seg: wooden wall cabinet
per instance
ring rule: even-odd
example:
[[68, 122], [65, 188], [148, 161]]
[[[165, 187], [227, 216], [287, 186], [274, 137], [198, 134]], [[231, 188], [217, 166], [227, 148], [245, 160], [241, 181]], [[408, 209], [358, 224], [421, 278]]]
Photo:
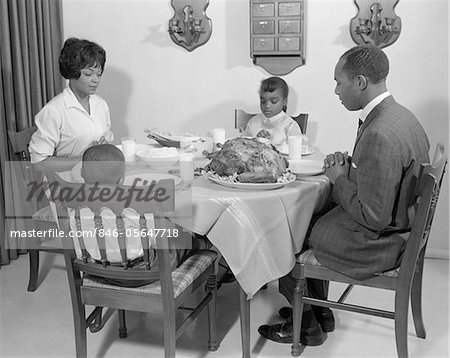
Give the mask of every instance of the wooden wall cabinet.
[[305, 63], [305, 0], [250, 0], [250, 54], [255, 64], [262, 67], [270, 73], [274, 75], [284, 75]]

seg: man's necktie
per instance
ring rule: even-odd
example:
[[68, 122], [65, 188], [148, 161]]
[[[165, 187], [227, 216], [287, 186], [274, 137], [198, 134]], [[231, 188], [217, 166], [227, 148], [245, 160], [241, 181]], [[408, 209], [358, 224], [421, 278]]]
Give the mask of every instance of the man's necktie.
[[358, 124], [358, 128], [357, 133], [359, 134], [361, 126], [362, 126], [363, 122], [360, 118]]

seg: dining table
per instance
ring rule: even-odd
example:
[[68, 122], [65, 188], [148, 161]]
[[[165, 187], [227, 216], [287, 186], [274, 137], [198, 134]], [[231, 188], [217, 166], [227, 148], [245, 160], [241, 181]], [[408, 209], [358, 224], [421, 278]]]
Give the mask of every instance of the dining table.
[[[176, 210], [168, 217], [172, 222], [194, 233], [207, 237], [223, 257], [236, 278], [239, 289], [241, 333], [242, 341], [242, 357], [250, 357], [250, 301], [263, 286], [288, 274], [294, 267], [297, 254], [301, 251], [312, 216], [322, 210], [329, 201], [331, 186], [327, 177], [322, 174], [299, 176], [292, 182], [267, 189], [264, 185], [256, 186], [231, 187], [214, 182], [204, 175], [196, 175], [190, 185], [176, 184], [175, 203]], [[126, 178], [130, 182], [137, 177], [147, 178], [153, 174], [165, 174], [167, 178], [180, 176], [177, 164], [168, 168], [151, 168], [141, 161], [137, 160], [126, 165]], [[67, 180], [78, 181], [80, 169], [75, 167]], [[196, 166], [204, 166], [209, 160], [199, 157], [194, 162]], [[321, 161], [324, 156], [316, 152], [311, 158]]]

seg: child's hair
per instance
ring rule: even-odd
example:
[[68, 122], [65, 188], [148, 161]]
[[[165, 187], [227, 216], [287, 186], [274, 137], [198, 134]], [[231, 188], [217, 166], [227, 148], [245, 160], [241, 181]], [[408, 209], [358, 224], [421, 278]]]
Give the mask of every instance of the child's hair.
[[264, 92], [272, 92], [276, 90], [276, 89], [280, 89], [282, 90], [283, 98], [287, 98], [289, 93], [289, 89], [287, 83], [282, 79], [278, 77], [271, 77], [261, 81], [261, 83], [259, 91], [260, 94]]
[[100, 144], [88, 148], [85, 151], [82, 158], [82, 176], [86, 183], [95, 183], [97, 182], [107, 184], [118, 184], [124, 176], [125, 172], [125, 160], [122, 151], [112, 144]]
[[[287, 99], [289, 94], [289, 89], [287, 84], [282, 78], [274, 76], [275, 77], [270, 77], [265, 79], [261, 81], [261, 83], [259, 91], [260, 94], [264, 92], [273, 92], [277, 89], [281, 89], [283, 97], [283, 98]], [[287, 107], [288, 106], [284, 106], [282, 111], [286, 111]]]
[[67, 79], [79, 79], [82, 69], [89, 67], [100, 67], [102, 72], [103, 72], [106, 60], [106, 53], [104, 49], [94, 42], [82, 39], [74, 38], [68, 38], [65, 42], [60, 54], [59, 61], [60, 72], [63, 77]]

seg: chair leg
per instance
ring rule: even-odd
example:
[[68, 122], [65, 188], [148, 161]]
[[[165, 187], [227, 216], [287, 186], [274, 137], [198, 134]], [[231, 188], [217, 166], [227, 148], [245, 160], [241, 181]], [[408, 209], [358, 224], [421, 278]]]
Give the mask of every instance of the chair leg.
[[247, 299], [245, 291], [244, 291], [239, 284], [240, 315], [241, 338], [242, 350], [242, 358], [250, 358], [250, 301]]
[[217, 320], [216, 311], [217, 289], [217, 285], [216, 276], [212, 274], [208, 279], [206, 284], [208, 293], [211, 293], [211, 299], [208, 304], [208, 322], [209, 330], [208, 351], [215, 351], [219, 348], [219, 344], [217, 338]]
[[87, 330], [86, 322], [85, 309], [83, 304], [82, 304], [80, 296], [76, 294], [76, 297], [72, 297], [73, 314], [74, 322], [75, 339], [76, 357], [79, 358], [87, 358], [87, 345], [86, 328]]
[[126, 318], [125, 314], [125, 310], [118, 310], [119, 324], [119, 337], [122, 338], [126, 338], [127, 336], [127, 330], [125, 318]]
[[409, 299], [409, 286], [408, 288], [398, 289], [395, 295], [395, 335], [396, 339], [397, 353], [399, 358], [408, 358], [407, 335], [408, 309]]
[[422, 309], [422, 285], [423, 263], [420, 258], [417, 267], [418, 271], [414, 275], [412, 284], [411, 293], [411, 302], [412, 314], [416, 332], [416, 335], [420, 338], [426, 338], [426, 332], [425, 327], [423, 322]]
[[39, 269], [39, 250], [35, 249], [36, 248], [31, 248], [29, 251], [29, 281], [27, 291], [31, 292], [35, 291], [37, 289], [37, 285]]
[[165, 309], [164, 318], [164, 340], [165, 358], [175, 358], [176, 344], [176, 329], [175, 312], [173, 307], [167, 311]]
[[291, 355], [294, 357], [299, 357], [303, 349], [300, 346], [301, 324], [302, 320], [303, 308], [303, 296], [305, 289], [306, 281], [302, 274], [300, 279], [295, 278], [295, 285], [293, 295], [293, 300], [292, 304], [293, 310], [293, 344], [291, 350]]

